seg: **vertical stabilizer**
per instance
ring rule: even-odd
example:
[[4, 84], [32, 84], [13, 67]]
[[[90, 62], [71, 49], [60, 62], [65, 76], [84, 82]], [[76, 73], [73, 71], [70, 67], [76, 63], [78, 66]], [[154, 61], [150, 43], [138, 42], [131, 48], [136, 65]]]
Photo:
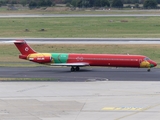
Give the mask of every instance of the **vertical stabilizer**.
[[14, 41], [13, 41], [16, 46], [22, 55], [28, 55], [34, 53], [36, 53], [36, 51], [35, 51], [27, 44], [25, 40], [16, 40]]

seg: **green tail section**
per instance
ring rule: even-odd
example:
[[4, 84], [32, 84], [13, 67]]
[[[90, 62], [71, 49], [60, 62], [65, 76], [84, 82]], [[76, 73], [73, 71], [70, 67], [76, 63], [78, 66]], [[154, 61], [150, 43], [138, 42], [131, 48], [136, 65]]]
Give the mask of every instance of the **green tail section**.
[[62, 53], [51, 53], [52, 58], [53, 60], [52, 59], [53, 63], [67, 63], [68, 58], [68, 54]]

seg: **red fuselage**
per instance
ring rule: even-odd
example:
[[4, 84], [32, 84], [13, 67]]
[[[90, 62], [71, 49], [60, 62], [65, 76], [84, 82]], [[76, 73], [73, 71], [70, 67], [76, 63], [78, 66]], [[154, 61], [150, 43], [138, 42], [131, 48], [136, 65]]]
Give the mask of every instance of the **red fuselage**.
[[124, 55], [116, 54], [118, 55], [114, 54], [69, 54], [68, 60], [67, 63], [73, 63], [80, 62], [89, 63], [90, 66], [105, 66], [122, 67], [141, 67], [141, 63], [144, 61], [146, 61], [153, 65], [154, 66], [158, 65], [153, 61], [149, 59], [150, 60], [146, 60], [147, 57], [146, 56], [136, 55]]

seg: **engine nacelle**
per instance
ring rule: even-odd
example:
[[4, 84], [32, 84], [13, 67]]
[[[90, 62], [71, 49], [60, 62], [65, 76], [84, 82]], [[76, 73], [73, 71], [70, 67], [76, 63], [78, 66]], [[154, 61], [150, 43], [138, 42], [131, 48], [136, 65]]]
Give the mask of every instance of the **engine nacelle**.
[[36, 53], [34, 54], [30, 54], [27, 58], [28, 60], [33, 62], [40, 63], [44, 63], [42, 64], [46, 63], [50, 63], [52, 61], [51, 54], [47, 53]]

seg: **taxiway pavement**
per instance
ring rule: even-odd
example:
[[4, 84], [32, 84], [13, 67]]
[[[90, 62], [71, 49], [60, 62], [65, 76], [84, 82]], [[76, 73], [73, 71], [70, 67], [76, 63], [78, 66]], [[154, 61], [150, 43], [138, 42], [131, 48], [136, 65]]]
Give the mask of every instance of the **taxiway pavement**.
[[[160, 16], [160, 15], [157, 11], [158, 14], [153, 13], [151, 14], [147, 14], [147, 13], [145, 14], [141, 13], [143, 14], [0, 14], [0, 18], [40, 18], [44, 17], [42, 18], [48, 17], [46, 18], [51, 17], [51, 18], [54, 17], [52, 18], [57, 17], [153, 17]], [[147, 12], [147, 10], [146, 10], [142, 12]], [[128, 11], [126, 12], [128, 13]]]
[[147, 69], [137, 68], [116, 68], [96, 67], [81, 67], [81, 70], [78, 72], [70, 72], [70, 67], [1, 67], [0, 70], [0, 78], [50, 78], [52, 81], [52, 79], [56, 81], [77, 81], [81, 82], [88, 81], [160, 81], [160, 69], [156, 68], [151, 69], [151, 72], [147, 72]]
[[21, 78], [25, 77], [36, 78], [57, 78], [56, 82], [50, 81], [40, 81], [42, 82], [34, 81], [21, 81], [0, 82], [0, 120], [138, 120], [142, 119], [149, 120], [160, 120], [160, 73], [160, 69], [154, 68], [151, 72], [147, 72], [146, 69], [119, 68], [117, 69], [107, 68], [85, 67], [79, 72], [70, 72], [69, 68], [63, 67], [58, 68], [46, 67], [19, 68], [1, 67], [0, 70], [0, 77], [1, 79], [5, 77], [10, 78], [14, 78], [18, 77]]
[[[25, 38], [26, 42], [30, 44], [160, 44], [160, 39], [158, 38]], [[24, 39], [22, 38], [0, 38], [0, 44], [10, 44], [12, 43], [6, 41], [11, 41], [19, 39]]]

